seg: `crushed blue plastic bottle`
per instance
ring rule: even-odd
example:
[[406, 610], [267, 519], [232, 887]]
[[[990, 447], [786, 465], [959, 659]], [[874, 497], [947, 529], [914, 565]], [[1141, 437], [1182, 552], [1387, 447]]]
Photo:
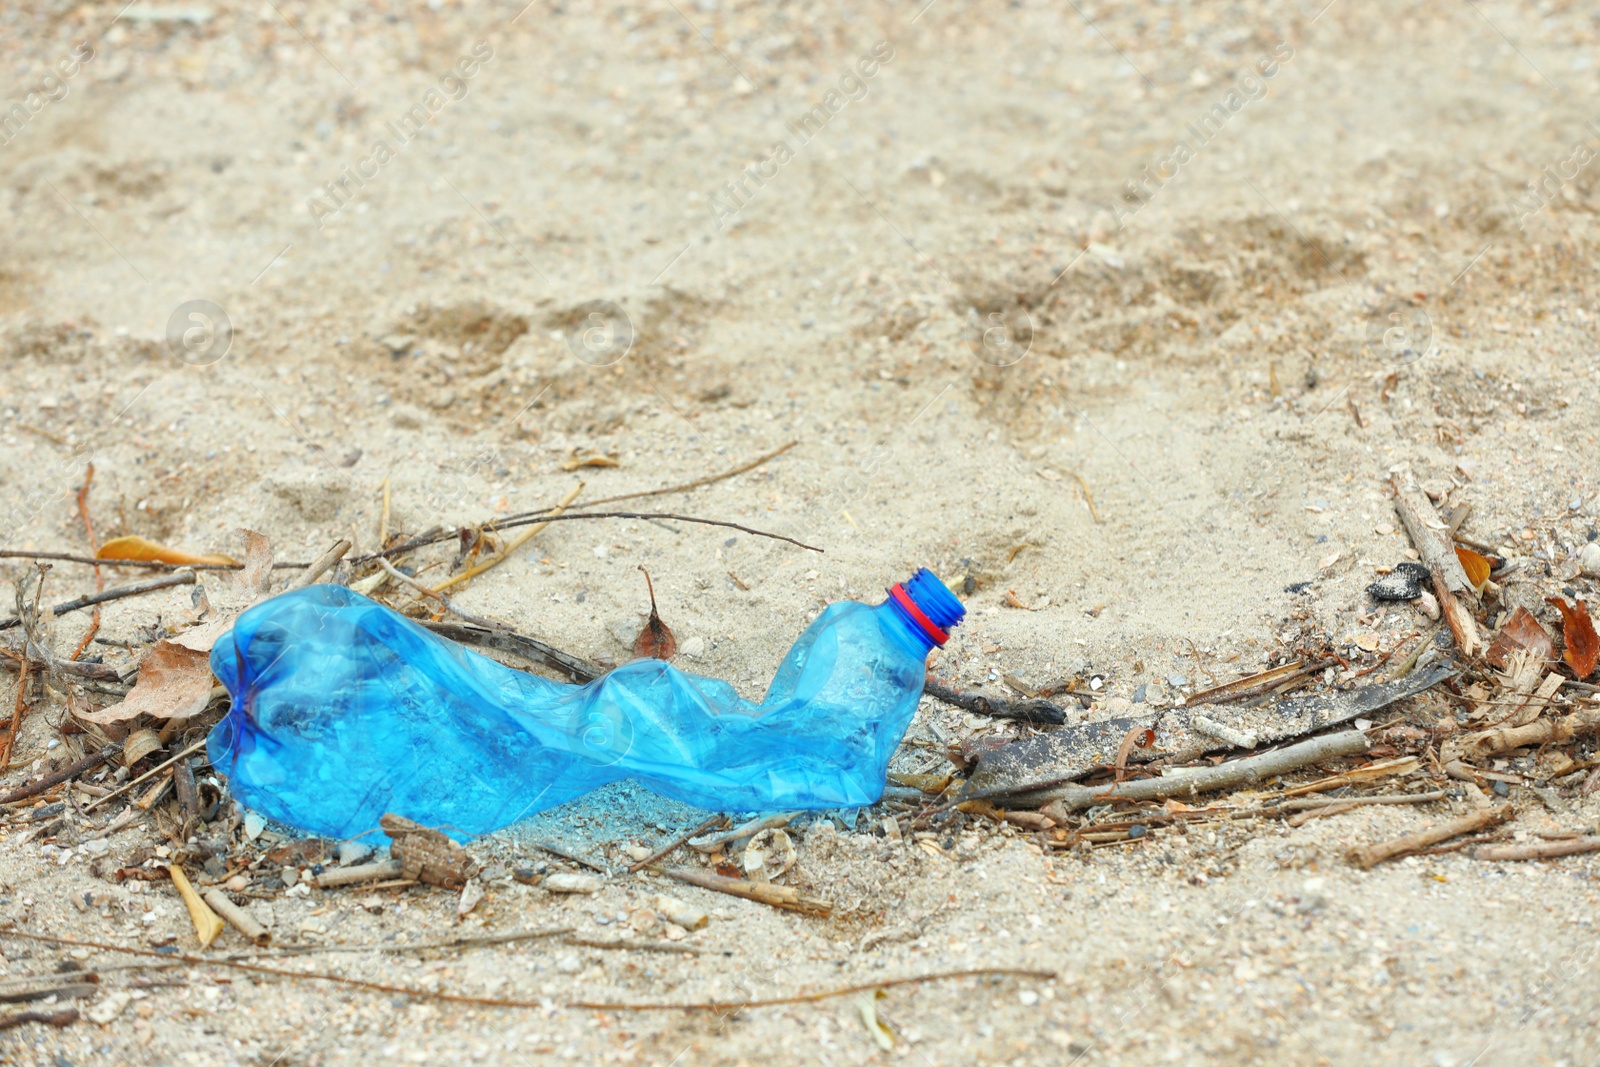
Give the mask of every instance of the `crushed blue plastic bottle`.
[[373, 830], [387, 811], [468, 834], [490, 832], [619, 779], [634, 779], [663, 795], [710, 810], [747, 811], [847, 808], [872, 804], [882, 797], [888, 762], [914, 714], [925, 680], [925, 657], [965, 615], [959, 600], [924, 568], [878, 606], [842, 601], [826, 607], [792, 646], [759, 705], [741, 698], [729, 684], [650, 659], [632, 661], [582, 686], [560, 683], [512, 669], [437, 636], [403, 616], [342, 586], [317, 585], [283, 594], [245, 611], [211, 654], [211, 668], [232, 695], [232, 709], [207, 738], [210, 757], [243, 805], [292, 827], [341, 839]]

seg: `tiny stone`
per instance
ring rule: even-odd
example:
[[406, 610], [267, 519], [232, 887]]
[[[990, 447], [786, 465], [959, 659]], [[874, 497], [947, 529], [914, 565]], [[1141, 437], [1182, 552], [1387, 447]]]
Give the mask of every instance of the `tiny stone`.
[[520, 884], [531, 885], [537, 885], [540, 881], [540, 875], [533, 868], [523, 867], [513, 868], [511, 873], [514, 880]]
[[1141, 824], [1135, 824], [1130, 826], [1127, 832], [1130, 839], [1142, 838], [1148, 832], [1146, 827]]
[[1492, 791], [1498, 796], [1503, 797], [1507, 797], [1510, 791], [1507, 783], [1499, 780], [1495, 780], [1492, 785]]
[[1146, 702], [1147, 685], [1141, 684], [1133, 690], [1132, 699], [1132, 703], [1142, 703]]

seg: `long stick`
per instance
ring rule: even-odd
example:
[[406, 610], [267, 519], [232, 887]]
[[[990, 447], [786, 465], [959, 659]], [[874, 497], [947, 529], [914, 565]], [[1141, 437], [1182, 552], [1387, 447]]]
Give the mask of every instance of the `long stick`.
[[1114, 800], [1149, 800], [1249, 784], [1331, 758], [1355, 754], [1368, 750], [1368, 739], [1359, 731], [1353, 730], [1310, 739], [1288, 747], [1193, 771], [1100, 787], [1067, 785], [1017, 795], [1009, 799], [1010, 804], [1025, 806], [1059, 800], [1066, 810], [1077, 810]]
[[1483, 809], [1425, 830], [1388, 841], [1354, 848], [1349, 853], [1349, 862], [1363, 869], [1368, 869], [1386, 860], [1425, 848], [1452, 838], [1477, 831], [1504, 821], [1514, 814], [1513, 806], [1508, 803]]
[[1469, 854], [1476, 859], [1498, 861], [1519, 861], [1533, 859], [1549, 859], [1585, 853], [1600, 851], [1600, 836], [1587, 836], [1568, 839], [1518, 845], [1480, 847]]
[[301, 575], [289, 583], [288, 589], [304, 588], [315, 582], [346, 555], [354, 545], [349, 539], [341, 539], [310, 564]]
[[649, 497], [689, 491], [733, 477], [758, 467], [786, 452], [801, 442], [792, 440], [777, 449], [743, 465], [715, 475], [704, 477], [688, 483], [661, 489], [619, 495], [590, 502], [580, 507], [590, 507], [632, 499]]
[[47, 776], [41, 780], [22, 787], [0, 798], [0, 805], [15, 803], [42, 793], [59, 784], [76, 777], [111, 757], [121, 750], [122, 742], [115, 742], [106, 745], [99, 750]]
[[[685, 492], [724, 480], [752, 470], [781, 455], [801, 442], [793, 440], [759, 458], [718, 474], [708, 476], [683, 484], [660, 489], [623, 494], [591, 501], [574, 507], [586, 508], [628, 500]], [[543, 509], [538, 511], [519, 514], [511, 517], [515, 519], [537, 516], [554, 509]]]
[[[546, 1002], [462, 995], [367, 981], [334, 974], [280, 969], [228, 959], [207, 957], [186, 953], [163, 953], [127, 946], [76, 939], [60, 938], [7, 928], [3, 934], [50, 943], [76, 946], [193, 965], [209, 965], [285, 978], [313, 979], [420, 999], [479, 1005], [544, 1010]], [[1015, 968], [979, 968], [879, 980], [871, 983], [805, 994], [738, 1002], [694, 1004], [613, 1004], [595, 1010], [641, 1011], [652, 1010], [735, 1010], [806, 1002], [846, 995], [851, 993], [910, 984], [967, 977], [1016, 976], [1050, 980], [1056, 978], [1056, 972]], [[571, 1002], [567, 1007], [587, 1009], [593, 1006], [584, 1002]]]
[[[56, 605], [49, 609], [52, 615], [58, 616], [89, 607], [170, 587], [192, 584], [196, 581], [196, 575], [188, 568], [170, 576], [152, 579], [88, 595]], [[18, 626], [21, 618], [13, 616], [0, 622], [0, 631]]]
[[[91, 555], [98, 555], [99, 547], [88, 509], [88, 496], [94, 472], [94, 466], [92, 462], [87, 465], [85, 477], [82, 487], [77, 491], [77, 502], [80, 516], [86, 532], [86, 537]], [[95, 637], [99, 630], [101, 621], [101, 611], [96, 605], [90, 627], [68, 659], [77, 660]], [[104, 591], [104, 575], [98, 564], [94, 568], [95, 588], [97, 594]], [[58, 616], [61, 611], [54, 611]]]
[[[530, 527], [517, 537], [510, 541], [502, 551], [494, 557], [447, 579], [432, 589], [436, 594], [455, 585], [468, 580], [502, 563], [547, 526], [547, 522], [541, 522]], [[556, 516], [582, 492], [585, 483], [579, 481], [551, 511], [550, 516]]]

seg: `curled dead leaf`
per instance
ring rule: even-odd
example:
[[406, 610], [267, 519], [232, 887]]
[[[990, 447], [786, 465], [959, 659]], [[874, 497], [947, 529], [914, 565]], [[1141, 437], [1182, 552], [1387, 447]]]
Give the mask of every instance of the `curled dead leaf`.
[[1489, 560], [1474, 550], [1457, 545], [1455, 551], [1469, 581], [1476, 590], [1481, 591], [1489, 578], [1492, 566]]
[[208, 652], [191, 649], [170, 639], [156, 642], [140, 661], [138, 679], [134, 687], [123, 701], [100, 710], [81, 714], [80, 718], [103, 725], [128, 720], [143, 714], [159, 719], [184, 719], [199, 714], [209, 701], [213, 685]]
[[1513, 652], [1521, 649], [1531, 654], [1539, 663], [1546, 663], [1554, 658], [1553, 642], [1549, 634], [1537, 618], [1524, 607], [1518, 606], [1506, 620], [1485, 656], [1488, 663], [1497, 668], [1505, 669]]
[[672, 658], [677, 653], [677, 644], [675, 636], [669, 627], [660, 619], [653, 593], [653, 586], [648, 571], [641, 568], [645, 575], [650, 596], [651, 608], [647, 622], [636, 638], [633, 649], [634, 658], [652, 658], [664, 660]]
[[1600, 638], [1597, 634], [1584, 600], [1578, 599], [1570, 607], [1563, 598], [1551, 597], [1546, 601], [1556, 607], [1563, 617], [1563, 633], [1565, 648], [1562, 659], [1573, 671], [1577, 679], [1581, 680], [1589, 677], [1600, 663]]
[[237, 561], [225, 555], [198, 555], [175, 549], [138, 536], [124, 536], [109, 541], [102, 545], [96, 554], [99, 559], [157, 562], [179, 565], [197, 565], [201, 564], [234, 565]]

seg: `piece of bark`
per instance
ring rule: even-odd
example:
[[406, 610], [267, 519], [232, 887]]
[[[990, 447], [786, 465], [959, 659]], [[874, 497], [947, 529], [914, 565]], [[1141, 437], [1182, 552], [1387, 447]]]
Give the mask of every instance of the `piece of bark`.
[[403, 864], [398, 860], [389, 860], [348, 867], [326, 869], [314, 879], [318, 887], [325, 889], [374, 881], [400, 878], [403, 874]]
[[1467, 734], [1445, 740], [1440, 749], [1440, 762], [1446, 765], [1461, 761], [1483, 758], [1522, 747], [1564, 742], [1582, 735], [1600, 732], [1600, 708], [1584, 707], [1574, 713], [1557, 718], [1545, 717], [1523, 726], [1503, 727]]
[[1431, 569], [1435, 593], [1442, 614], [1463, 657], [1469, 659], [1475, 658], [1483, 648], [1476, 622], [1467, 604], [1447, 587], [1449, 580], [1441, 568], [1435, 567]]
[[1449, 592], [1476, 600], [1476, 594], [1448, 536], [1448, 528], [1424, 492], [1416, 484], [1407, 470], [1403, 479], [1399, 473], [1391, 474], [1391, 485], [1395, 493], [1394, 506], [1419, 554], [1422, 565], [1443, 575], [1444, 584]]
[[210, 887], [203, 895], [204, 900], [216, 914], [257, 945], [264, 947], [270, 942], [271, 936], [270, 932], [245, 910], [238, 906], [220, 887]]
[[33, 1022], [41, 1023], [57, 1027], [66, 1027], [80, 1018], [78, 1010], [69, 1008], [50, 1013], [31, 1011], [26, 1011], [7, 1016], [0, 1017], [0, 1031], [11, 1029]]
[[402, 877], [453, 890], [461, 889], [478, 868], [477, 862], [457, 843], [441, 832], [392, 813], [382, 815], [380, 826], [392, 839], [391, 856], [402, 864]]
[[1600, 851], [1600, 836], [1592, 835], [1567, 839], [1526, 844], [1481, 847], [1470, 852], [1471, 858], [1494, 861], [1520, 861], [1536, 859], [1549, 859]]
[[200, 821], [200, 809], [196, 782], [192, 765], [188, 759], [181, 759], [174, 764], [173, 781], [180, 814], [179, 838], [186, 842], [190, 834]]
[[1067, 785], [1018, 795], [1010, 798], [1010, 803], [1043, 805], [1058, 800], [1062, 811], [1078, 810], [1115, 800], [1152, 800], [1250, 784], [1328, 759], [1365, 752], [1370, 745], [1363, 732], [1352, 730], [1306, 740], [1284, 748], [1212, 766], [1102, 787]]
[[1459, 836], [1479, 831], [1507, 820], [1515, 813], [1511, 804], [1503, 804], [1498, 806], [1480, 810], [1445, 822], [1428, 829], [1383, 842], [1351, 849], [1348, 857], [1352, 864], [1365, 870], [1387, 860], [1411, 853]]
[[1034, 698], [1011, 701], [991, 691], [960, 692], [930, 680], [925, 683], [924, 694], [939, 701], [972, 713], [995, 718], [1062, 726], [1066, 721], [1065, 711], [1058, 705], [1048, 700]]
[[827, 900], [803, 894], [793, 887], [770, 883], [751, 882], [686, 868], [664, 868], [662, 872], [683, 882], [710, 890], [740, 897], [783, 909], [826, 917], [831, 914], [832, 904]]
[[[1147, 747], [1132, 750], [1129, 762], [1148, 762], [1159, 758], [1184, 762], [1231, 746], [1192, 728], [1192, 713], [1186, 707], [1142, 716], [1121, 717], [1069, 726], [982, 753], [959, 799], [980, 799], [1034, 791], [1074, 780], [1114, 762], [1120, 742], [1136, 727], [1154, 728], [1157, 739]], [[1249, 709], [1212, 704], [1204, 706], [1204, 717], [1233, 729], [1255, 734], [1259, 745], [1300, 737], [1373, 713], [1423, 691], [1454, 675], [1458, 669], [1447, 663], [1415, 671], [1402, 678], [1346, 691], [1289, 698], [1261, 708]]]

